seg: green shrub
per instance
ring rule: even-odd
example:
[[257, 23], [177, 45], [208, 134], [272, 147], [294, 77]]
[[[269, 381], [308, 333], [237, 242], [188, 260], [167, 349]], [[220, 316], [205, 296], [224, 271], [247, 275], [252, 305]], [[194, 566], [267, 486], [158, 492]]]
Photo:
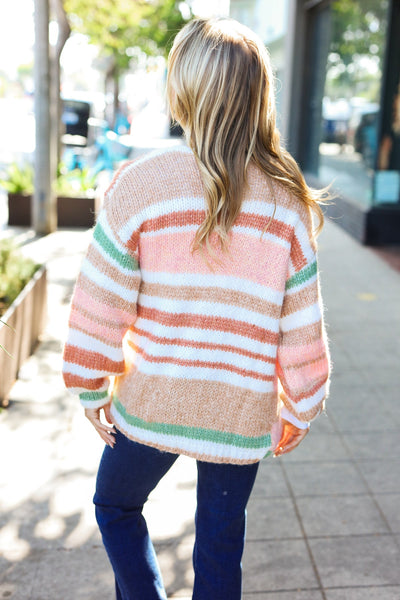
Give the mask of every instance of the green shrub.
[[10, 240], [0, 240], [0, 316], [6, 311], [34, 274], [41, 266], [37, 264], [31, 259], [24, 257], [16, 248], [14, 243]]
[[32, 166], [28, 164], [20, 167], [17, 163], [13, 163], [8, 168], [5, 173], [0, 179], [0, 186], [7, 190], [7, 192], [17, 194], [26, 194], [28, 195], [33, 193], [34, 185], [34, 172]]
[[58, 196], [80, 196], [93, 195], [96, 188], [96, 176], [86, 167], [82, 169], [75, 169], [69, 172], [64, 165], [60, 163], [58, 170], [57, 179], [54, 186], [55, 191]]

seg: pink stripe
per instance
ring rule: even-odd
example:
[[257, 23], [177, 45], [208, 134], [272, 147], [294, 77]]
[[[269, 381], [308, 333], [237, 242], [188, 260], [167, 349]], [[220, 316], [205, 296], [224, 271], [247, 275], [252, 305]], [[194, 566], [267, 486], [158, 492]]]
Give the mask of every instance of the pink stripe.
[[326, 352], [324, 341], [322, 339], [318, 339], [314, 343], [296, 346], [285, 346], [279, 349], [279, 355], [282, 366], [292, 365], [316, 359], [317, 358]]
[[119, 324], [127, 326], [131, 325], [133, 321], [132, 315], [125, 311], [103, 304], [99, 302], [80, 288], [78, 286], [75, 291], [73, 304], [77, 307], [81, 307], [91, 313], [95, 312], [98, 316], [108, 320], [109, 321], [114, 321]]
[[328, 373], [328, 363], [325, 357], [320, 360], [297, 369], [289, 369], [285, 371], [285, 377], [286, 383], [291, 390], [302, 389], [305, 387], [305, 383], [307, 384], [314, 382]]
[[[104, 325], [102, 325], [97, 321], [89, 319], [77, 310], [71, 311], [70, 325], [75, 326], [93, 335], [98, 338], [116, 343], [120, 343], [127, 326], [122, 329], [117, 328], [110, 328]], [[94, 313], [95, 318], [98, 316]]]
[[[216, 273], [247, 279], [275, 290], [284, 291], [288, 257], [288, 250], [270, 240], [255, 238], [249, 235], [236, 233], [231, 235], [230, 254], [225, 256], [215, 244], [215, 236], [213, 240], [213, 247], [216, 251], [217, 257], [221, 260], [221, 264], [212, 263]], [[162, 271], [172, 273], [183, 273], [187, 272], [203, 274], [213, 274], [198, 251], [192, 255], [190, 248], [194, 235], [192, 231], [182, 231], [178, 233], [169, 232], [157, 235], [157, 241], [155, 245], [153, 237], [143, 237], [140, 241], [140, 259], [142, 269], [150, 271]], [[176, 248], [184, 249], [177, 254]]]

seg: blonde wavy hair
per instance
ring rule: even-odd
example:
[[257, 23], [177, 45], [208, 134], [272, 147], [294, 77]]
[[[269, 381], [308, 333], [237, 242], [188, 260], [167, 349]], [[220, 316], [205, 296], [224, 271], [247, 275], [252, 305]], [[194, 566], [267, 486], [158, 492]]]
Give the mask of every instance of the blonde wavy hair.
[[229, 231], [240, 212], [243, 197], [247, 182], [247, 167], [251, 161], [271, 178], [286, 188], [300, 200], [312, 208], [319, 220], [315, 234], [319, 233], [323, 225], [323, 214], [319, 204], [325, 192], [309, 189], [295, 160], [281, 145], [279, 133], [276, 127], [276, 116], [274, 92], [274, 80], [268, 53], [260, 39], [250, 29], [231, 19], [225, 18], [193, 19], [177, 34], [168, 59], [167, 95], [172, 117], [182, 126], [188, 143], [194, 153], [200, 170], [208, 208], [205, 220], [197, 230], [192, 249], [201, 250], [205, 247], [213, 254], [209, 236], [214, 231], [219, 235], [222, 250], [227, 250]]

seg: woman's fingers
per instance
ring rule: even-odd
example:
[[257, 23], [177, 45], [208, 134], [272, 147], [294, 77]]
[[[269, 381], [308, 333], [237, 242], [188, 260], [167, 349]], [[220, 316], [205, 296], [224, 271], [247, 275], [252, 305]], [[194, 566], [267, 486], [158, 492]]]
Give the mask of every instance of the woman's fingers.
[[281, 438], [275, 451], [273, 456], [279, 456], [290, 452], [297, 447], [309, 432], [309, 428], [305, 429], [299, 429], [294, 425], [284, 420], [283, 423], [283, 428]]
[[[96, 430], [100, 436], [102, 440], [112, 448], [115, 443], [115, 439], [113, 435], [115, 432], [114, 426], [111, 424], [103, 424], [100, 418], [100, 414], [101, 408], [97, 408], [91, 409], [85, 408], [85, 415]], [[103, 406], [103, 409], [106, 415], [107, 421], [111, 422], [109, 410], [109, 405], [107, 405], [107, 413]]]

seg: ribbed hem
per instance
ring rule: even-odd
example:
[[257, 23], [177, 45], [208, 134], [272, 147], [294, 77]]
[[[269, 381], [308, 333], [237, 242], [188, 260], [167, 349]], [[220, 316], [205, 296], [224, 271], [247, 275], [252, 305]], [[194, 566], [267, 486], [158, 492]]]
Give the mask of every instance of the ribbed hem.
[[295, 426], [300, 429], [306, 429], [310, 427], [310, 422], [305, 422], [301, 421], [295, 416], [291, 413], [289, 411], [284, 405], [281, 410], [281, 417]]
[[98, 408], [104, 406], [108, 404], [110, 400], [108, 393], [108, 391], [99, 391], [101, 392], [93, 391], [88, 392], [84, 392], [78, 395], [82, 406], [85, 408]]

